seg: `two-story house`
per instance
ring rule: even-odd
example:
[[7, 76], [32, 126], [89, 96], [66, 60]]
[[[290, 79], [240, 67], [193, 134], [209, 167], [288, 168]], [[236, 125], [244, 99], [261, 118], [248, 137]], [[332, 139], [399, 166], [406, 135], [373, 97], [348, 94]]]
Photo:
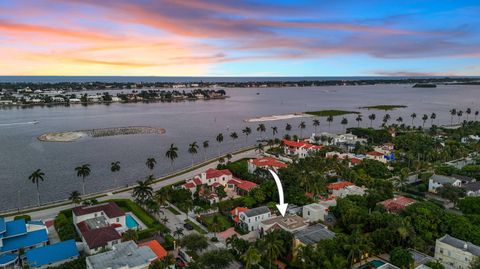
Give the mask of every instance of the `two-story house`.
[[473, 259], [480, 256], [480, 247], [468, 242], [458, 239], [447, 234], [444, 236], [436, 240], [435, 251], [435, 259], [439, 260], [443, 264], [449, 268], [464, 269], [468, 269]]
[[259, 229], [259, 226], [262, 221], [266, 220], [271, 218], [271, 213], [267, 206], [260, 206], [262, 207], [253, 208], [239, 213], [239, 225], [245, 229], [249, 231], [254, 231]]

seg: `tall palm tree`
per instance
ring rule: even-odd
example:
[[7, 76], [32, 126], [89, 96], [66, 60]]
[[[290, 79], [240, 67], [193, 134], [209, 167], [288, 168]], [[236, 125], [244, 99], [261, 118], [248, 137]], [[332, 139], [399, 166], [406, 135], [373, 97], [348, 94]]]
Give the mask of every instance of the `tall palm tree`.
[[230, 138], [232, 138], [233, 145], [233, 149], [235, 149], [235, 140], [238, 139], [238, 134], [236, 132], [232, 132], [230, 135]]
[[451, 118], [451, 125], [453, 125], [453, 117], [457, 115], [457, 110], [456, 109], [452, 109], [450, 110]]
[[223, 142], [224, 138], [222, 133], [219, 133], [216, 137], [217, 144], [217, 148], [218, 156], [220, 156], [220, 144]]
[[411, 122], [413, 123], [411, 123], [413, 127], [414, 124], [414, 121], [417, 116], [416, 113], [412, 113], [410, 116], [412, 120]]
[[383, 123], [386, 125], [388, 124], [388, 122], [391, 118], [391, 117], [388, 113], [384, 115], [383, 119]]
[[171, 166], [173, 172], [174, 166], [174, 161], [177, 157], [178, 159], [178, 149], [173, 143], [169, 146], [171, 147], [166, 151], [165, 156], [170, 159], [171, 163]]
[[331, 115], [327, 117], [326, 121], [328, 122], [329, 130], [330, 130], [331, 125], [332, 121], [333, 123], [334, 117]]
[[289, 133], [292, 129], [292, 128], [291, 124], [287, 123], [285, 127], [286, 132]]
[[83, 165], [76, 167], [75, 170], [77, 174], [77, 177], [82, 177], [82, 187], [83, 195], [87, 194], [86, 193], [85, 188], [85, 178], [90, 175], [91, 170], [89, 164], [83, 164]]
[[272, 132], [272, 136], [274, 140], [275, 138], [275, 136], [278, 132], [278, 128], [276, 126], [272, 126], [271, 128]]
[[468, 123], [469, 116], [472, 112], [471, 108], [467, 108], [465, 112], [467, 116], [467, 119], [466, 119]]
[[350, 261], [350, 265], [351, 269], [355, 260], [360, 260], [360, 263], [364, 257], [364, 254], [368, 252], [370, 250], [370, 246], [368, 241], [365, 235], [363, 235], [360, 231], [356, 230], [351, 234], [353, 235], [349, 236], [348, 241], [343, 245], [345, 250], [348, 252], [348, 260]]
[[167, 204], [169, 197], [170, 199], [170, 194], [169, 189], [164, 187], [154, 193], [153, 199], [157, 202], [159, 206], [163, 206]]
[[262, 240], [261, 244], [264, 254], [267, 258], [269, 262], [269, 268], [271, 268], [271, 266], [276, 259], [281, 255], [283, 247], [283, 242], [279, 237], [277, 233], [272, 232], [265, 235], [264, 240]]
[[357, 127], [360, 127], [360, 123], [361, 123], [363, 119], [362, 120], [362, 115], [360, 114], [358, 114], [355, 120], [357, 121]]
[[[121, 168], [120, 163], [119, 161], [113, 161], [115, 162], [111, 162], [111, 171], [112, 173], [116, 173], [116, 172], [120, 171]], [[116, 187], [116, 178], [114, 175], [114, 187]]]
[[344, 117], [341, 122], [341, 123], [344, 127], [344, 133], [346, 130], [346, 126], [348, 123], [348, 119]]
[[313, 120], [314, 132], [317, 133], [317, 127], [321, 126], [320, 125], [320, 120], [316, 119]]
[[192, 156], [192, 167], [194, 164], [194, 155], [198, 153], [198, 150], [199, 146], [198, 146], [196, 141], [194, 142], [190, 144], [189, 143], [188, 151]]
[[74, 191], [70, 193], [69, 200], [73, 203], [77, 205], [81, 203], [82, 199], [81, 200], [81, 195], [78, 191]]
[[173, 236], [177, 238], [177, 241], [181, 239], [179, 238], [184, 235], [183, 230], [184, 232], [183, 228], [177, 227], [175, 231], [173, 231]]
[[430, 118], [431, 120], [431, 124], [433, 127], [434, 121], [435, 120], [437, 115], [435, 114], [437, 113], [431, 113]]
[[474, 121], [475, 120], [476, 121], [479, 114], [479, 111], [475, 111], [474, 115], [475, 115]]
[[298, 129], [299, 128], [301, 133], [300, 134], [300, 139], [304, 138], [303, 137], [303, 131], [306, 127], [306, 123], [303, 121], [298, 125]]
[[424, 127], [426, 122], [428, 119], [429, 118], [427, 114], [424, 114], [422, 118], [423, 123], [422, 126], [423, 127]]
[[204, 160], [208, 159], [207, 158], [207, 150], [209, 147], [209, 140], [205, 140], [204, 142], [203, 140], [202, 146], [203, 144], [204, 154]]
[[460, 109], [457, 113], [458, 119], [458, 123], [460, 123], [461, 118], [463, 115], [463, 111], [461, 110]]
[[253, 246], [250, 246], [247, 250], [240, 258], [243, 261], [245, 265], [244, 269], [251, 269], [253, 265], [254, 266], [257, 265], [261, 260], [261, 254], [258, 250], [258, 249]]
[[375, 114], [371, 114], [367, 117], [369, 118], [371, 124], [370, 125], [371, 128], [373, 126], [373, 122], [376, 118], [376, 115]]
[[[266, 130], [266, 128], [264, 124], [259, 124], [257, 128], [256, 129], [257, 132], [264, 133]], [[263, 135], [262, 138], [263, 140]]]
[[155, 158], [151, 157], [152, 158], [148, 158], [146, 162], [146, 166], [151, 170], [153, 170], [155, 168], [156, 162]]
[[258, 151], [259, 153], [263, 152], [263, 150], [264, 148], [262, 143], [259, 143], [256, 147], [255, 151]]
[[403, 122], [403, 118], [400, 116], [395, 120], [400, 124]]
[[37, 203], [39, 207], [40, 205], [40, 197], [39, 186], [39, 182], [41, 181], [43, 182], [45, 177], [45, 173], [40, 170], [42, 169], [38, 169], [34, 171], [28, 178], [32, 183], [36, 184], [37, 196]]
[[245, 136], [245, 145], [249, 144], [248, 143], [248, 137], [252, 132], [251, 128], [247, 126], [242, 130], [242, 132]]
[[149, 184], [149, 182], [145, 181], [137, 181], [137, 186], [134, 187], [132, 195], [138, 203], [143, 204], [149, 199], [153, 196], [153, 189]]

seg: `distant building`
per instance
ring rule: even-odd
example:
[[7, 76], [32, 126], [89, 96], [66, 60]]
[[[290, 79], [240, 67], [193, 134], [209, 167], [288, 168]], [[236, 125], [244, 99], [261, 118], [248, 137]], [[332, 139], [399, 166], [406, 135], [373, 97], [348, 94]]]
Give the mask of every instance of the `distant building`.
[[337, 204], [335, 199], [331, 199], [323, 201], [316, 203], [310, 204], [303, 206], [303, 210], [302, 214], [303, 218], [304, 218], [312, 222], [315, 222], [320, 221], [325, 222], [327, 218], [328, 215], [329, 217], [329, 208], [336, 205]]
[[127, 241], [113, 246], [112, 250], [94, 255], [86, 258], [87, 269], [102, 269], [109, 268], [116, 269], [114, 268], [123, 269], [147, 269], [152, 262], [158, 259], [157, 255], [153, 252], [151, 248], [147, 246], [138, 246], [134, 241]]
[[387, 163], [387, 159], [385, 158], [385, 154], [377, 151], [371, 151], [366, 153], [366, 158], [369, 159], [377, 161], [384, 163]]
[[440, 175], [435, 174], [430, 177], [429, 182], [428, 191], [433, 193], [437, 193], [437, 189], [444, 186], [445, 184], [449, 184], [456, 187], [461, 187], [462, 183], [461, 179], [456, 178], [456, 177]]
[[466, 191], [466, 195], [469, 196], [480, 196], [480, 182], [471, 182], [473, 183], [468, 183], [462, 186]]
[[411, 205], [417, 202], [413, 199], [399, 195], [397, 195], [393, 198], [378, 203], [381, 205], [390, 213], [398, 213], [406, 208], [406, 207]]
[[303, 158], [308, 157], [314, 154], [323, 148], [323, 146], [319, 145], [315, 145], [305, 142], [301, 141], [297, 141], [285, 140], [284, 138], [283, 142], [284, 154], [291, 157]]
[[480, 256], [480, 247], [468, 242], [458, 239], [447, 234], [441, 238], [436, 240], [435, 251], [435, 255], [434, 257], [446, 266], [450, 268], [461, 269], [468, 269], [473, 259]]
[[271, 218], [271, 213], [267, 206], [260, 206], [262, 207], [253, 208], [246, 211], [242, 212], [239, 213], [239, 220], [240, 218], [239, 224], [240, 226], [249, 231], [254, 231], [259, 229], [259, 226], [262, 221], [266, 220]]
[[458, 169], [461, 169], [467, 165], [474, 164], [475, 162], [475, 161], [472, 157], [468, 156], [470, 157], [462, 158], [457, 160], [453, 160], [445, 163], [447, 165], [453, 166], [454, 167]]
[[268, 233], [277, 230], [281, 229], [290, 233], [304, 229], [309, 226], [308, 225], [307, 221], [303, 218], [297, 215], [285, 215], [285, 217], [281, 216], [277, 216], [263, 221], [259, 224], [259, 228], [260, 232], [264, 233]]
[[349, 195], [358, 195], [362, 196], [365, 194], [365, 190], [367, 190], [363, 187], [359, 187], [352, 183], [348, 181], [338, 181], [340, 182], [331, 183], [327, 185], [327, 188], [331, 195], [335, 197], [342, 198], [343, 198]]
[[335, 237], [335, 233], [331, 231], [325, 226], [321, 224], [315, 224], [317, 225], [310, 226], [305, 229], [298, 231], [294, 233], [294, 249], [298, 249], [298, 247], [303, 246], [307, 246], [316, 244], [321, 241], [331, 239]]
[[287, 166], [287, 164], [276, 159], [272, 157], [264, 157], [260, 158], [252, 159], [248, 160], [248, 169], [249, 173], [254, 173], [257, 169], [261, 168], [262, 169], [271, 169], [275, 171], [278, 171], [278, 169], [282, 168]]

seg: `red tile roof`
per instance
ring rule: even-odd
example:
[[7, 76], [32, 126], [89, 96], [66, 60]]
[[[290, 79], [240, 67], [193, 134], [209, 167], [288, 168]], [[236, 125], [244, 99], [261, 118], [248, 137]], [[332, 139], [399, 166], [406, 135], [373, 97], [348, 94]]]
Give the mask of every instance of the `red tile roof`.
[[249, 191], [257, 186], [257, 184], [253, 182], [236, 178], [232, 179], [233, 180], [228, 181], [228, 184], [233, 184], [237, 187], [248, 192]]
[[250, 162], [256, 166], [259, 167], [271, 167], [282, 168], [287, 166], [288, 165], [274, 158], [270, 157], [264, 157], [262, 158], [252, 159], [248, 161]]
[[400, 196], [395, 196], [394, 198], [386, 200], [379, 203], [382, 205], [390, 212], [398, 212], [402, 210], [408, 206], [416, 202], [415, 200], [407, 197], [402, 196], [398, 195]]
[[331, 183], [327, 185], [328, 190], [337, 190], [345, 188], [345, 187], [354, 185], [354, 184], [348, 181], [341, 181], [339, 182]]
[[206, 174], [206, 178], [208, 179], [213, 178], [217, 178], [224, 175], [232, 175], [232, 173], [227, 169], [219, 170], [211, 168], [205, 172]]
[[110, 226], [109, 226], [101, 228], [87, 231], [84, 233], [82, 233], [82, 235], [90, 249], [95, 249], [99, 247], [103, 247], [107, 245], [108, 243], [112, 241], [121, 239], [121, 238], [120, 234], [116, 231], [114, 227]]
[[183, 186], [188, 189], [191, 189], [196, 187], [196, 186], [193, 182], [189, 182], [183, 185]]
[[76, 207], [72, 209], [73, 212], [76, 216], [80, 216], [94, 213], [103, 211], [110, 218], [114, 218], [118, 217], [125, 216], [125, 214], [121, 208], [115, 203], [114, 202], [111, 202], [107, 203], [89, 206], [82, 206]]
[[375, 156], [381, 157], [379, 156], [384, 156], [384, 154], [376, 151], [373, 151], [365, 153], [368, 155]]
[[140, 244], [138, 245], [141, 246], [147, 246], [157, 255], [158, 259], [162, 259], [168, 255], [168, 253], [162, 245], [156, 240], [151, 240], [151, 241]]
[[234, 208], [234, 209], [230, 211], [231, 215], [233, 218], [234, 222], [236, 222], [236, 224], [239, 220], [239, 214], [242, 212], [244, 212], [248, 210], [248, 208], [244, 207], [238, 207]]
[[297, 141], [285, 140], [284, 138], [283, 143], [285, 145], [291, 147], [298, 148], [302, 148], [302, 147], [307, 149], [318, 150], [323, 148], [323, 146], [319, 145], [315, 145], [305, 142], [301, 141]]
[[193, 181], [196, 185], [202, 185], [202, 181], [197, 177], [195, 177], [194, 176]]
[[361, 159], [355, 158], [350, 158], [349, 161], [353, 164], [359, 164], [363, 161]]

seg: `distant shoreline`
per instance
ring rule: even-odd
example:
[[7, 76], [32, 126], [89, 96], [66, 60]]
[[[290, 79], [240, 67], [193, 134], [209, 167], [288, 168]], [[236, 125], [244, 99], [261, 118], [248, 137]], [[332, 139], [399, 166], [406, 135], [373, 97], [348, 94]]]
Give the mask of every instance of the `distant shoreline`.
[[130, 126], [128, 127], [124, 127], [102, 128], [86, 130], [59, 132], [46, 133], [41, 135], [37, 137], [39, 141], [46, 142], [73, 142], [86, 137], [91, 137], [95, 138], [99, 137], [116, 136], [123, 135], [156, 134], [160, 135], [166, 133], [165, 129], [161, 128], [142, 126]]

